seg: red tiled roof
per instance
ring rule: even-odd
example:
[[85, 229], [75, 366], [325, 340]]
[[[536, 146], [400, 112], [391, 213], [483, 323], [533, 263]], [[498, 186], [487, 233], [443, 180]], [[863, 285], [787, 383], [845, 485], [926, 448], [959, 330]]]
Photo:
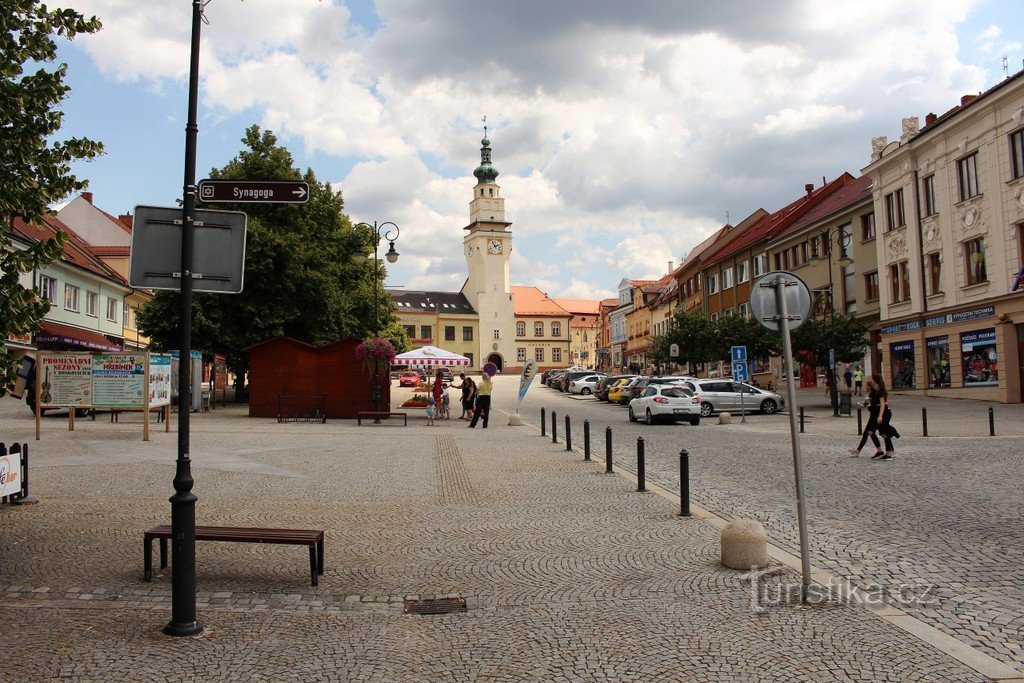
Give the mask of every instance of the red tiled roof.
[[563, 316], [568, 317], [571, 313], [536, 287], [528, 286], [511, 286], [510, 289], [514, 297], [515, 315]]
[[771, 239], [780, 239], [786, 235], [794, 233], [810, 225], [864, 200], [871, 197], [872, 193], [871, 189], [872, 181], [870, 177], [864, 176], [842, 186], [809, 211], [799, 220], [777, 234]]
[[100, 257], [118, 257], [123, 256], [125, 257], [130, 256], [131, 246], [91, 246], [91, 250], [94, 255]]
[[127, 282], [123, 277], [93, 254], [91, 246], [76, 233], [54, 216], [43, 216], [39, 223], [28, 223], [20, 218], [14, 219], [11, 224], [11, 233], [31, 242], [38, 242], [53, 238], [59, 231], [68, 234], [68, 239], [65, 243], [62, 260], [85, 270], [127, 286]]
[[764, 242], [778, 234], [800, 219], [839, 188], [855, 180], [849, 173], [845, 173], [834, 180], [811, 191], [810, 195], [801, 197], [779, 210], [762, 218], [754, 223], [741, 234], [704, 260], [706, 265], [712, 265], [755, 245]]
[[561, 298], [555, 298], [554, 300], [559, 306], [574, 314], [598, 315], [601, 302], [597, 300]]

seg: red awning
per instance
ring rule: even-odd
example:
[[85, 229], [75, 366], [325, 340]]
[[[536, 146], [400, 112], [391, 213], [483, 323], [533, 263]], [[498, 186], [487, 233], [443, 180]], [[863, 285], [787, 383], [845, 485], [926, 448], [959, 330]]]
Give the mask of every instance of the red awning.
[[98, 332], [91, 331], [51, 322], [43, 322], [41, 329], [36, 335], [36, 344], [54, 347], [70, 347], [86, 350], [115, 352], [124, 350], [122, 346], [115, 344]]

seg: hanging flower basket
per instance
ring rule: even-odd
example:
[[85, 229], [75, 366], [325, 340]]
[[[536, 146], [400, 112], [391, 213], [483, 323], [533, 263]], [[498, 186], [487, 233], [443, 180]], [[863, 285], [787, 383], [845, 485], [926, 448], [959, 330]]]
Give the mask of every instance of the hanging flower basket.
[[360, 343], [356, 349], [356, 357], [370, 375], [380, 377], [388, 374], [392, 363], [396, 355], [396, 351], [391, 341], [385, 338], [369, 338]]

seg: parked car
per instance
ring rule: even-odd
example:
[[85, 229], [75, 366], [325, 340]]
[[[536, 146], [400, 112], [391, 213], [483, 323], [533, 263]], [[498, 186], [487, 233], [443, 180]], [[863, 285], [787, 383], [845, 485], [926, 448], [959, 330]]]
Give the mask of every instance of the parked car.
[[669, 384], [648, 384], [637, 397], [632, 399], [629, 404], [629, 419], [634, 422], [642, 418], [650, 426], [658, 421], [674, 422], [686, 421], [695, 426], [699, 425], [701, 417], [701, 399], [696, 396], [693, 391], [681, 386]]
[[593, 394], [599, 381], [605, 376], [599, 373], [589, 373], [575, 379], [570, 379], [568, 388], [569, 394], [576, 394], [588, 396]]
[[691, 390], [700, 398], [701, 414], [706, 417], [715, 412], [727, 411], [732, 412], [760, 412], [766, 414], [775, 414], [784, 404], [784, 400], [779, 394], [744, 383], [718, 379], [696, 379], [684, 382], [682, 386]]
[[540, 378], [540, 382], [547, 387], [550, 376], [558, 371], [554, 369], [549, 369], [542, 372]]
[[628, 375], [605, 376], [598, 382], [594, 391], [595, 396], [600, 400], [605, 401], [609, 401], [609, 391], [614, 384], [620, 380], [625, 379], [632, 379], [635, 375]]
[[556, 388], [556, 384], [560, 377], [565, 374], [566, 370], [556, 370], [550, 374], [547, 380], [547, 386], [550, 388]]
[[621, 396], [623, 388], [632, 381], [633, 377], [624, 377], [616, 381], [609, 387], [608, 394], [608, 401], [611, 403], [621, 403]]
[[642, 391], [645, 386], [649, 383], [652, 378], [645, 376], [636, 376], [628, 384], [624, 385], [621, 394], [620, 403], [625, 406]]
[[563, 392], [569, 392], [571, 382], [575, 381], [583, 377], [596, 374], [592, 371], [570, 370], [562, 377], [559, 389]]
[[399, 387], [416, 387], [420, 382], [420, 376], [418, 372], [410, 370], [401, 373], [399, 380]]

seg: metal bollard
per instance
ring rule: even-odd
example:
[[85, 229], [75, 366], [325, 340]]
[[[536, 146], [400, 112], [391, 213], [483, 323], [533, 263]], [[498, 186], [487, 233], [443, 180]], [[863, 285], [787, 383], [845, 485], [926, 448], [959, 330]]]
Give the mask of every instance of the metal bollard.
[[690, 505], [689, 480], [689, 455], [687, 449], [682, 449], [680, 453], [680, 501], [681, 507], [680, 516], [691, 516]]
[[584, 420], [584, 461], [591, 461], [590, 452], [590, 424], [588, 420]]
[[610, 474], [613, 473], [612, 439], [612, 429], [610, 426], [606, 428], [605, 436], [606, 446], [606, 473]]
[[928, 437], [927, 407], [922, 407], [922, 437]]
[[566, 415], [565, 418], [565, 435], [566, 451], [572, 451], [572, 444], [571, 427], [570, 416]]
[[805, 415], [803, 406], [801, 406], [799, 412], [799, 432], [804, 434], [804, 423]]
[[863, 432], [862, 409], [858, 407], [857, 412], [857, 435], [861, 436]]
[[646, 492], [645, 481], [645, 445], [643, 437], [638, 437], [637, 442], [637, 492]]
[[557, 443], [557, 416], [555, 411], [552, 411], [551, 416], [552, 417], [551, 424], [552, 439], [552, 443]]
[[989, 432], [989, 436], [995, 436], [994, 411], [991, 405], [988, 409]]
[[541, 436], [544, 437], [546, 436], [546, 412], [544, 406], [541, 409]]

